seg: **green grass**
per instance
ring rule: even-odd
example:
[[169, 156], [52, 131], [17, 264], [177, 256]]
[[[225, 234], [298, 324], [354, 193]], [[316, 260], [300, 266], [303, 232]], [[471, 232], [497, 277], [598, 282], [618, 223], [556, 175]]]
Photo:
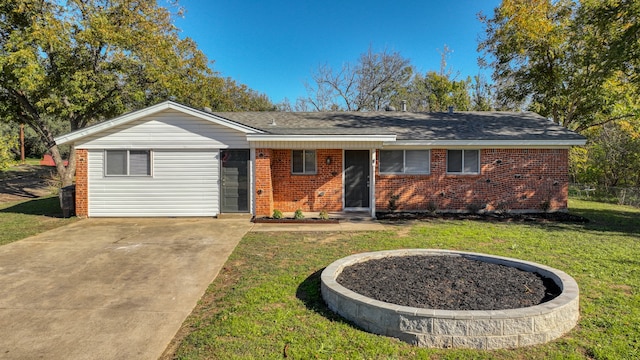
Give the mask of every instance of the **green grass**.
[[62, 214], [57, 196], [49, 196], [21, 202], [0, 203], [0, 245], [2, 245], [28, 237], [60, 226], [65, 225], [77, 220], [77, 218], [61, 218]]
[[[175, 355], [178, 359], [251, 359], [255, 358], [286, 359], [614, 359], [632, 359], [640, 356], [640, 209], [582, 201], [570, 201], [571, 212], [592, 219], [586, 224], [499, 223], [463, 220], [436, 220], [399, 225], [390, 231], [362, 233], [250, 233], [240, 243], [217, 278], [183, 326], [182, 333], [188, 334], [182, 338]], [[439, 248], [481, 252], [517, 258], [542, 263], [565, 271], [577, 280], [581, 293], [581, 318], [578, 326], [565, 336], [548, 344], [513, 350], [487, 351], [424, 349], [414, 347], [391, 338], [366, 333], [332, 313], [322, 301], [319, 288], [319, 275], [323, 268], [337, 259], [354, 253], [399, 248]]]

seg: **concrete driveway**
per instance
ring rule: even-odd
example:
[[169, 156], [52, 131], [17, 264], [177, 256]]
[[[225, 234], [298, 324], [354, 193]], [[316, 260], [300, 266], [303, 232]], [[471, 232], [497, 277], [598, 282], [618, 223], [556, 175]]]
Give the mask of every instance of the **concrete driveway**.
[[0, 358], [19, 359], [157, 359], [162, 353], [239, 241], [252, 225], [248, 219], [163, 219], [87, 219], [0, 247], [0, 352]]

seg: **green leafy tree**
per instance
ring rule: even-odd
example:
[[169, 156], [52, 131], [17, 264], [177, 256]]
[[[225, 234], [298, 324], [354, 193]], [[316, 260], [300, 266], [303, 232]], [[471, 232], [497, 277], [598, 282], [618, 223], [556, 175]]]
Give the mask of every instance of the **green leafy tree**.
[[168, 7], [159, 6], [156, 0], [137, 1], [123, 0], [13, 0], [0, 2], [0, 116], [3, 120], [26, 124], [34, 131], [55, 160], [57, 170], [64, 186], [72, 183], [75, 172], [75, 151], [69, 151], [69, 166], [64, 168], [61, 151], [53, 140], [61, 131], [72, 131], [131, 110], [169, 99], [197, 107], [209, 106], [216, 110], [228, 110], [263, 109], [271, 105], [266, 97], [232, 81], [218, 77], [209, 67], [209, 61], [190, 38], [181, 38], [172, 20], [182, 12], [175, 2], [168, 2]]
[[493, 69], [493, 78], [496, 83], [498, 104], [524, 105], [566, 127], [579, 131], [637, 115], [635, 111], [623, 114], [611, 112], [612, 105], [620, 101], [623, 94], [621, 88], [628, 86], [629, 76], [607, 65], [606, 59], [609, 29], [605, 33], [594, 18], [595, 14], [577, 3], [569, 0], [503, 0], [500, 6], [496, 8], [492, 18], [480, 16], [486, 28], [486, 37], [478, 47], [484, 54], [483, 63]]
[[0, 170], [3, 170], [14, 164], [18, 154], [19, 157], [17, 128], [13, 129], [6, 125], [0, 124]]

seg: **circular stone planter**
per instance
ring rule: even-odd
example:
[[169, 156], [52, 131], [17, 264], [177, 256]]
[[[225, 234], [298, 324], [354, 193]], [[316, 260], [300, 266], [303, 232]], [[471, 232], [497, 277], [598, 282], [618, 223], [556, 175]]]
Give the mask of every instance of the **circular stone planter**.
[[[579, 290], [575, 280], [562, 271], [535, 263], [509, 258], [476, 253], [442, 250], [420, 249], [407, 249], [356, 254], [333, 262], [321, 274], [321, 287], [322, 297], [330, 309], [367, 331], [376, 334], [394, 337], [411, 344], [423, 347], [451, 348], [494, 349], [513, 348], [545, 343], [561, 336], [573, 328], [579, 319]], [[344, 268], [354, 264], [380, 258], [413, 255], [444, 256], [460, 256], [470, 259], [517, 268], [525, 271], [537, 273], [554, 281], [562, 291], [560, 295], [550, 301], [534, 306], [524, 308], [500, 310], [449, 310], [429, 309], [401, 306], [372, 299], [354, 292], [339, 284], [336, 280]]]

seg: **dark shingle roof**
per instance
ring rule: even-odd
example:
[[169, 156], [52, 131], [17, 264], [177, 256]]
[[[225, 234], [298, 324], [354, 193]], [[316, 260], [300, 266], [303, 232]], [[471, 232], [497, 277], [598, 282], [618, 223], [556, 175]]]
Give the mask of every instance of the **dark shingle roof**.
[[214, 112], [217, 116], [261, 130], [268, 134], [281, 135], [396, 135], [398, 140], [582, 140], [584, 137], [532, 112], [472, 112], [436, 113], [386, 112], [308, 112], [304, 113], [290, 112]]

